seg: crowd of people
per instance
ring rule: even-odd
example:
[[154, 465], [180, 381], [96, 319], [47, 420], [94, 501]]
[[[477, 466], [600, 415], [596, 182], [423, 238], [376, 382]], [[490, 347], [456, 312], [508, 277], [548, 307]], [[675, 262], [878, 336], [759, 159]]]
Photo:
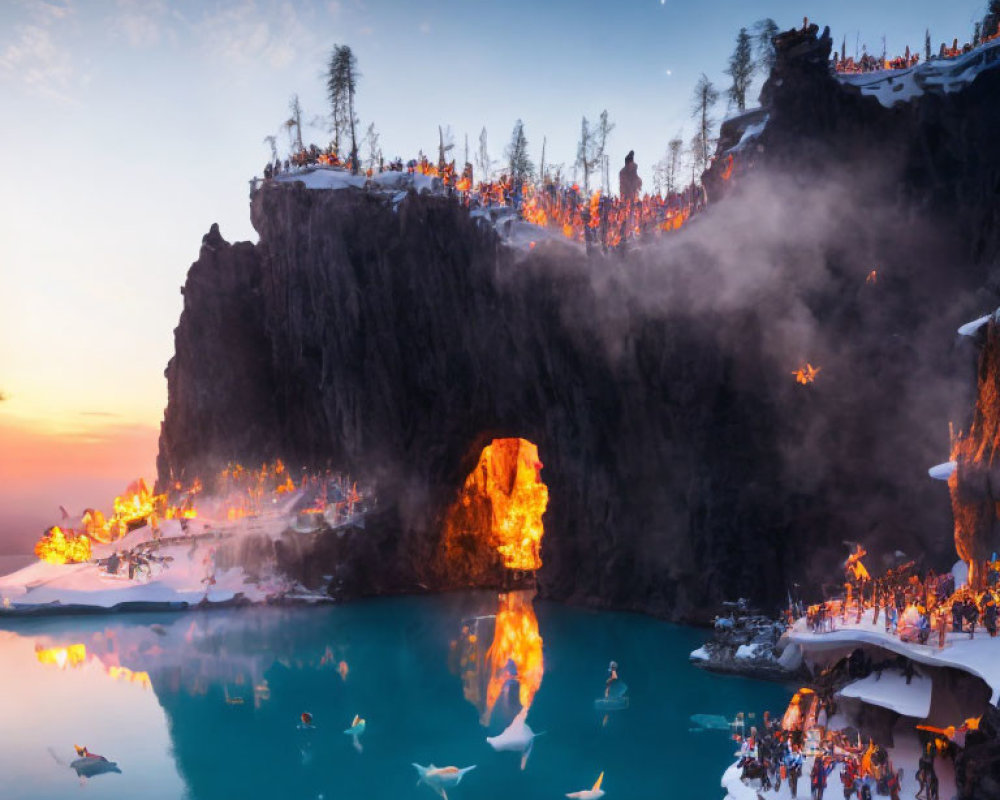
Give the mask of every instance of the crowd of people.
[[[888, 751], [870, 740], [866, 745], [858, 734], [853, 740], [842, 731], [828, 728], [827, 721], [836, 711], [832, 692], [818, 694], [808, 689], [803, 689], [794, 695], [781, 721], [764, 712], [760, 727], [755, 726], [745, 735], [742, 714], [736, 718], [734, 737], [739, 746], [737, 764], [742, 782], [757, 784], [761, 792], [779, 791], [786, 782], [792, 798], [797, 798], [803, 776], [809, 781], [804, 793], [814, 800], [822, 800], [831, 783], [838, 783], [845, 799], [872, 800], [877, 796], [887, 796], [892, 800], [899, 800], [902, 787], [902, 769], [895, 766]], [[919, 800], [938, 800], [939, 782], [934, 766], [938, 748], [936, 738], [924, 735], [916, 774]]]
[[865, 73], [886, 70], [894, 70], [907, 69], [917, 65], [920, 61], [919, 53], [911, 53], [908, 45], [905, 54], [891, 59], [877, 57], [868, 53], [864, 53], [856, 60], [852, 55], [841, 59], [835, 50], [832, 65], [835, 71], [842, 74], [848, 74]]
[[138, 579], [145, 573], [147, 579], [151, 576], [154, 564], [163, 566], [174, 559], [170, 556], [158, 556], [141, 548], [129, 549], [131, 550], [114, 551], [111, 556], [97, 561], [98, 565], [110, 575], [119, 576], [127, 575], [129, 580]]
[[[920, 61], [919, 53], [911, 52], [908, 45], [904, 54], [893, 58], [879, 57], [865, 52], [858, 59], [833, 52], [832, 66], [835, 72], [845, 74], [907, 69], [916, 66]], [[943, 59], [954, 58], [970, 52], [978, 46], [1000, 37], [1000, 22], [991, 33], [985, 33], [975, 40], [959, 46], [959, 41], [956, 37], [950, 46], [941, 42], [936, 58]]]
[[[871, 624], [883, 626], [886, 633], [898, 636], [901, 640], [923, 644], [933, 641], [939, 649], [946, 646], [948, 633], [967, 634], [973, 639], [977, 628], [992, 637], [997, 636], [1000, 619], [1000, 558], [987, 563], [986, 586], [979, 591], [965, 585], [956, 590], [954, 575], [947, 573], [939, 576], [931, 569], [920, 577], [912, 560], [873, 579], [862, 566], [857, 569], [864, 551], [859, 547], [848, 563], [848, 573], [843, 596], [810, 606], [805, 613], [807, 627], [814, 633], [827, 632], [850, 622], [860, 624], [870, 614]], [[797, 609], [790, 607], [787, 612], [791, 620], [795, 618]]]

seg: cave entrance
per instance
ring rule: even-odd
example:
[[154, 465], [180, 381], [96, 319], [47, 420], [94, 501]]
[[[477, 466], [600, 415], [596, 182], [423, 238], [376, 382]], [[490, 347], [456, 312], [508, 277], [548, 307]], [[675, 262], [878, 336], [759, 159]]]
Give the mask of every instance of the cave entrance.
[[548, 490], [540, 475], [542, 466], [536, 445], [522, 438], [495, 439], [484, 448], [475, 467], [465, 480], [458, 497], [448, 511], [444, 539], [447, 560], [453, 566], [466, 573], [474, 583], [491, 584], [498, 565], [507, 571], [532, 573], [541, 567], [540, 547], [544, 529], [542, 518], [548, 503]]

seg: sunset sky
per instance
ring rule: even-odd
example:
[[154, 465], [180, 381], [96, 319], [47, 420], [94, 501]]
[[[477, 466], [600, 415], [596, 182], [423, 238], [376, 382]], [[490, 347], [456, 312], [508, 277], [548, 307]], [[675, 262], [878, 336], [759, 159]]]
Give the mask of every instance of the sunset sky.
[[[5, 123], [0, 130], [4, 158], [0, 211], [0, 485], [0, 553], [27, 551], [43, 526], [57, 519], [59, 507], [105, 506], [135, 476], [153, 477], [157, 430], [167, 398], [163, 375], [182, 303], [179, 288], [209, 226], [217, 221], [227, 240], [256, 239], [248, 214], [248, 179], [260, 172], [269, 152], [262, 137], [276, 133], [285, 152], [288, 139], [280, 130], [291, 94], [298, 92], [308, 121], [326, 114], [323, 65], [334, 43], [351, 44], [361, 71], [356, 107], [363, 127], [374, 120], [387, 158], [435, 151], [438, 125], [451, 125], [460, 159], [466, 133], [473, 150], [481, 128], [488, 128], [491, 155], [498, 160], [516, 119], [522, 118], [535, 161], [547, 136], [547, 160], [571, 167], [582, 114], [594, 119], [605, 107], [616, 126], [610, 144], [614, 166], [633, 148], [645, 181], [673, 136], [691, 137], [690, 95], [701, 71], [725, 89], [724, 69], [739, 27], [770, 15], [783, 29], [801, 24], [804, 13], [855, 47], [881, 51], [883, 33], [890, 55], [922, 46], [925, 26], [935, 42], [968, 39], [985, 2], [790, 2], [630, 0], [614, 3], [575, 0], [486, 2], [482, 0], [318, 0], [310, 3], [237, 0], [174, 3], [155, 0], [5, 0], [0, 7], [0, 87]], [[320, 123], [305, 130], [305, 139], [325, 145], [328, 135]]]

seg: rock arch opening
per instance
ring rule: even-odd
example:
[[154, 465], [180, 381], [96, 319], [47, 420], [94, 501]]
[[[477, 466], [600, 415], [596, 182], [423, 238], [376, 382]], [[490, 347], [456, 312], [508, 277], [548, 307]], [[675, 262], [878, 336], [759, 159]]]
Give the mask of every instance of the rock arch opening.
[[494, 585], [510, 575], [534, 574], [542, 565], [540, 550], [544, 529], [542, 518], [548, 504], [548, 489], [541, 477], [542, 464], [536, 445], [522, 438], [492, 439], [483, 450], [476, 465], [465, 480], [456, 499], [447, 511], [443, 537], [443, 549], [447, 569], [453, 574], [464, 574], [472, 584]]

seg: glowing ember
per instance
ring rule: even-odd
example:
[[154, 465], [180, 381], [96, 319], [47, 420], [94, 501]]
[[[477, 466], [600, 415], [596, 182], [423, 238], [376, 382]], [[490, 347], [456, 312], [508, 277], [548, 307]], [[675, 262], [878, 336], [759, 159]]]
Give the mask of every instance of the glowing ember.
[[63, 647], [44, 648], [36, 647], [36, 657], [39, 663], [57, 666], [61, 669], [78, 666], [87, 660], [86, 645], [79, 643]]
[[868, 571], [861, 560], [868, 553], [859, 543], [848, 558], [845, 566], [845, 570], [848, 575], [856, 581], [861, 581], [868, 580], [870, 576]]
[[488, 721], [505, 685], [512, 679], [516, 679], [519, 686], [519, 700], [522, 707], [529, 708], [541, 684], [544, 672], [542, 649], [543, 642], [531, 601], [531, 592], [513, 592], [499, 596], [492, 644], [486, 654], [487, 673], [489, 677], [486, 694], [486, 706], [483, 716], [484, 720]]
[[813, 367], [811, 364], [807, 363], [791, 373], [796, 378], [796, 382], [803, 385], [807, 385], [813, 382], [821, 369], [820, 367]]
[[83, 563], [89, 561], [91, 557], [91, 541], [86, 535], [76, 533], [72, 531], [64, 532], [59, 526], [53, 526], [36, 543], [34, 551], [36, 556], [40, 559], [54, 564]]
[[873, 269], [868, 273], [866, 279], [866, 283], [870, 285], [875, 285], [878, 280], [878, 275], [877, 270]]
[[732, 176], [735, 162], [732, 154], [728, 154], [725, 165], [721, 174], [723, 180], [728, 181]]

